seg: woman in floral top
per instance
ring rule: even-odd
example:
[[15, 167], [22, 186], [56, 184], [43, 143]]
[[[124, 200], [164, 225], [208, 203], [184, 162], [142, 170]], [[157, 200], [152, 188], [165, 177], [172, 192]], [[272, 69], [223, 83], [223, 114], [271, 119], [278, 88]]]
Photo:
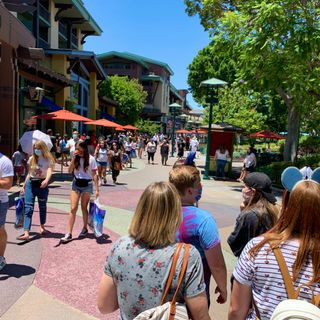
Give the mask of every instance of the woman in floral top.
[[[143, 311], [159, 306], [170, 269], [174, 253], [177, 246], [175, 242], [175, 234], [182, 220], [180, 198], [174, 186], [166, 182], [159, 182], [149, 185], [142, 195], [138, 204], [129, 229], [129, 236], [122, 237], [114, 245], [106, 261], [104, 273], [101, 280], [98, 298], [98, 308], [103, 313], [110, 313], [120, 308], [121, 319], [128, 320], [133, 319]], [[197, 250], [191, 245], [187, 268], [177, 301], [185, 302], [194, 320], [209, 320], [208, 309], [201, 258]], [[183, 256], [181, 253], [169, 293], [165, 302], [171, 300], [177, 286], [178, 278], [181, 268]]]

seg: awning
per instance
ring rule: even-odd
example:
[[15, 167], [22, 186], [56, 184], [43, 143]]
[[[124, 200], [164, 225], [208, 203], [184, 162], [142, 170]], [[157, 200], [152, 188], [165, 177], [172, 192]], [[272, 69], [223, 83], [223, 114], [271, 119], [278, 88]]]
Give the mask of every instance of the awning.
[[[105, 80], [107, 77], [106, 73], [105, 73], [103, 68], [96, 56], [94, 52], [88, 51], [82, 51], [67, 49], [45, 49], [45, 53], [48, 55], [65, 55], [71, 60], [74, 62], [81, 62], [89, 72], [95, 72], [97, 75], [97, 79], [100, 80]], [[71, 69], [79, 68], [79, 64], [75, 64], [75, 66]]]
[[100, 117], [108, 120], [113, 122], [117, 122], [117, 119], [111, 115], [105, 112], [100, 112]]
[[57, 111], [63, 109], [63, 108], [57, 105], [52, 101], [49, 99], [45, 97], [44, 98], [43, 96], [40, 104], [49, 108], [49, 110], [53, 111]]

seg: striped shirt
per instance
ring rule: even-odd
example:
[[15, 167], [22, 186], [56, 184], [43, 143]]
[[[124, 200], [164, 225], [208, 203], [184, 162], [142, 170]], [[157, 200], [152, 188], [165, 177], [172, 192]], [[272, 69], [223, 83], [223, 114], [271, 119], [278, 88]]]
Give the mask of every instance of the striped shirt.
[[[284, 282], [276, 259], [269, 245], [265, 244], [254, 258], [250, 257], [249, 250], [260, 242], [264, 237], [258, 237], [253, 239], [247, 244], [242, 253], [233, 274], [236, 280], [241, 284], [252, 287], [253, 298], [260, 313], [261, 320], [266, 320], [270, 318], [277, 305], [283, 300], [287, 299], [287, 295]], [[292, 267], [295, 261], [299, 247], [299, 240], [290, 240], [281, 245], [281, 250], [289, 270], [292, 278]], [[306, 285], [312, 279], [313, 271], [311, 255], [309, 255], [294, 285], [296, 290], [299, 285]], [[312, 295], [312, 291], [307, 287], [303, 287], [300, 292], [299, 299], [310, 302]], [[311, 286], [315, 294], [320, 294], [320, 283], [316, 283]], [[254, 310], [247, 316], [247, 320], [256, 319], [255, 311]]]

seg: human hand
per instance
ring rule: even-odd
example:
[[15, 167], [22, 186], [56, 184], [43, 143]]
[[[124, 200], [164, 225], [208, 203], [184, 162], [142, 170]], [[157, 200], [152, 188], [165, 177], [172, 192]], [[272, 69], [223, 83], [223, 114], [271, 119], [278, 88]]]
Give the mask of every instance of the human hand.
[[44, 182], [43, 180], [40, 186], [40, 188], [44, 188], [47, 187], [48, 183], [48, 182], [45, 178]]
[[223, 291], [218, 287], [216, 287], [215, 292], [216, 294], [219, 293], [219, 295], [216, 301], [220, 304], [224, 304], [227, 300], [227, 290], [223, 290]]
[[95, 198], [98, 199], [99, 195], [99, 191], [97, 190], [95, 194]]
[[25, 191], [25, 187], [23, 187], [25, 186], [21, 187], [20, 192], [21, 195], [24, 195]]

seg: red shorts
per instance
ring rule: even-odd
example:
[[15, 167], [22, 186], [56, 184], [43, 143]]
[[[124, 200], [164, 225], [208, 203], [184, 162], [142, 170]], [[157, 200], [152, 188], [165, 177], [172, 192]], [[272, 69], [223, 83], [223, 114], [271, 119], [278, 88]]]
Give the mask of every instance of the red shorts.
[[16, 174], [21, 175], [23, 174], [24, 170], [24, 166], [14, 166], [14, 170]]

